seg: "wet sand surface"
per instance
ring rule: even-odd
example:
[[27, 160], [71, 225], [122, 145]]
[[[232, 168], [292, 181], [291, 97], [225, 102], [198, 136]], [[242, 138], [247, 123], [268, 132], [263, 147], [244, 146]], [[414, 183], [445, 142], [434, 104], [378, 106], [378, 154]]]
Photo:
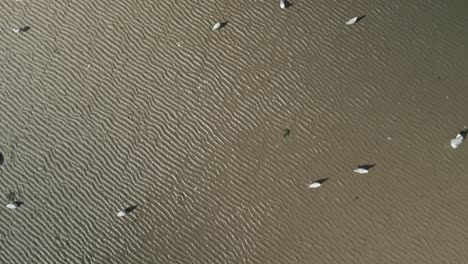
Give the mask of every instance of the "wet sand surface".
[[[439, 1], [312, 1], [296, 0], [291, 8], [282, 11], [277, 1], [66, 1], [25, 0], [1, 2], [0, 146], [6, 160], [0, 169], [2, 203], [7, 204], [6, 194], [13, 191], [24, 204], [14, 211], [0, 205], [0, 263], [379, 263], [467, 263], [468, 259], [468, 162], [468, 142], [453, 150], [449, 140], [468, 125], [468, 67], [467, 2], [463, 0]], [[361, 164], [377, 164], [368, 174], [356, 174], [352, 170]], [[133, 204], [138, 206], [131, 214], [119, 219], [116, 212]], [[307, 182], [329, 177], [319, 189], [307, 189]], [[353, 27], [344, 25], [352, 16], [367, 16]], [[217, 32], [210, 29], [217, 21], [230, 22]], [[28, 32], [14, 34], [13, 27], [32, 26]], [[290, 135], [283, 137], [284, 129], [290, 129]]]

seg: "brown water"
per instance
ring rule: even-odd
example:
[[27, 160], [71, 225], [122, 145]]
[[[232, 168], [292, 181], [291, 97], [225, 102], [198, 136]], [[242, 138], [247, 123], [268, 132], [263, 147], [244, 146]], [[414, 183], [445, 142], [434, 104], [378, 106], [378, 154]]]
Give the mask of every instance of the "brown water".
[[[278, 1], [84, 1], [6, 0], [1, 3], [0, 146], [6, 160], [0, 171], [3, 204], [7, 204], [6, 193], [14, 191], [24, 204], [16, 210], [0, 209], [0, 263], [417, 263], [468, 263], [468, 215], [468, 144], [453, 151], [449, 140], [468, 125], [468, 33], [468, 2], [462, 0], [440, 1], [324, 1], [296, 0], [288, 10], [280, 10]], [[377, 164], [366, 176], [351, 172], [358, 164]], [[136, 204], [138, 208], [123, 219], [116, 216], [117, 210]], [[306, 184], [320, 178], [329, 178], [320, 189], [307, 189]], [[367, 16], [355, 26], [343, 25], [349, 18], [360, 15]], [[10, 29], [27, 24], [31, 31], [17, 35]], [[226, 27], [214, 32], [209, 28], [218, 21], [229, 21]], [[291, 129], [290, 135], [283, 139], [285, 128]]]

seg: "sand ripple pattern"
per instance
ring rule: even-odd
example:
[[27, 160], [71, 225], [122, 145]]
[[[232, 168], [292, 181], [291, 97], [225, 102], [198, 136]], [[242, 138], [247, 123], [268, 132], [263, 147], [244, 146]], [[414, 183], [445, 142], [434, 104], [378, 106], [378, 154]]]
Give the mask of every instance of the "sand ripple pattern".
[[[0, 169], [2, 187], [0, 263], [10, 263], [303, 263], [467, 263], [467, 220], [467, 145], [453, 151], [448, 141], [466, 125], [467, 93], [466, 27], [467, 19], [461, 0], [446, 4], [441, 1], [295, 1], [290, 9], [280, 10], [278, 1], [87, 1], [6, 0], [0, 3], [1, 17], [0, 147], [6, 162]], [[13, 191], [25, 204], [16, 210], [5, 209], [6, 194]], [[377, 164], [368, 176], [353, 174], [353, 167], [365, 163]], [[305, 183], [323, 177], [330, 178], [319, 190], [308, 190]], [[139, 207], [126, 218], [117, 218], [115, 212], [132, 204]], [[367, 15], [360, 23], [349, 28], [343, 23], [355, 15]], [[10, 29], [29, 24], [31, 31], [17, 35]], [[227, 27], [214, 32], [209, 29], [218, 21], [228, 21]], [[283, 137], [284, 128], [292, 130], [288, 137]]]

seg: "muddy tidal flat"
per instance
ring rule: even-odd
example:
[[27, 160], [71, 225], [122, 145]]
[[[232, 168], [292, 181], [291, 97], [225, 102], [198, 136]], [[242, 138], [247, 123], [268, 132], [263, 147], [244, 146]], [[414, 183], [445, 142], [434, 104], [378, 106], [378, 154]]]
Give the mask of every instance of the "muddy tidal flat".
[[[468, 2], [464, 0], [432, 1], [294, 0], [288, 8], [280, 8], [280, 0], [194, 1], [90, 1], [3, 0], [0, 4], [0, 202], [0, 263], [139, 264], [275, 263], [320, 264], [468, 263], [468, 142], [453, 150], [449, 141], [468, 126]], [[361, 175], [353, 170], [365, 164], [376, 165]], [[344, 24], [352, 18], [363, 16], [355, 25]], [[227, 22], [222, 28], [211, 30], [217, 22]]]

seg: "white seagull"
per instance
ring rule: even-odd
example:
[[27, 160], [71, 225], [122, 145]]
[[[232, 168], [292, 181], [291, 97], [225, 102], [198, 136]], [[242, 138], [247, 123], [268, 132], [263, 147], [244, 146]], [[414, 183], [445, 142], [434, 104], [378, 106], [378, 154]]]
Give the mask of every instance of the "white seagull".
[[122, 217], [126, 215], [127, 214], [126, 210], [122, 210], [118, 212], [117, 215], [118, 217]]
[[309, 188], [319, 188], [324, 182], [328, 180], [328, 178], [324, 178], [308, 183], [307, 186]]
[[290, 2], [287, 0], [280, 0], [280, 4], [279, 5], [281, 9], [285, 9], [292, 5], [291, 2]]
[[284, 0], [280, 0], [280, 7], [281, 9], [285, 9], [286, 7], [286, 1]]
[[215, 24], [214, 24], [212, 28], [212, 30], [219, 30], [217, 29], [221, 28], [222, 24], [223, 23], [219, 22]]
[[359, 17], [354, 17], [352, 18], [344, 24], [348, 25], [352, 25], [356, 23], [359, 19]]
[[354, 172], [362, 174], [365, 174], [369, 172], [369, 168], [370, 169], [376, 165], [359, 165], [358, 168], [354, 169]]
[[119, 211], [118, 213], [117, 211], [117, 216], [120, 217], [122, 217], [130, 213], [137, 208], [137, 205], [132, 205], [134, 206], [131, 206]]
[[466, 133], [463, 131], [458, 134], [457, 135], [456, 137], [451, 140], [451, 147], [455, 149], [459, 147], [463, 141], [465, 136], [466, 136]]
[[14, 28], [13, 31], [16, 33], [20, 33], [25, 32], [31, 29], [30, 28], [29, 26], [25, 26], [23, 27]]
[[321, 183], [317, 181], [313, 182], [312, 182], [308, 184], [307, 185], [308, 188], [317, 188], [321, 186]]
[[7, 204], [6, 207], [10, 209], [16, 209], [18, 207], [18, 203], [14, 202], [11, 202]]
[[368, 173], [368, 169], [359, 167], [360, 168], [357, 168], [353, 171], [361, 174], [365, 174]]

